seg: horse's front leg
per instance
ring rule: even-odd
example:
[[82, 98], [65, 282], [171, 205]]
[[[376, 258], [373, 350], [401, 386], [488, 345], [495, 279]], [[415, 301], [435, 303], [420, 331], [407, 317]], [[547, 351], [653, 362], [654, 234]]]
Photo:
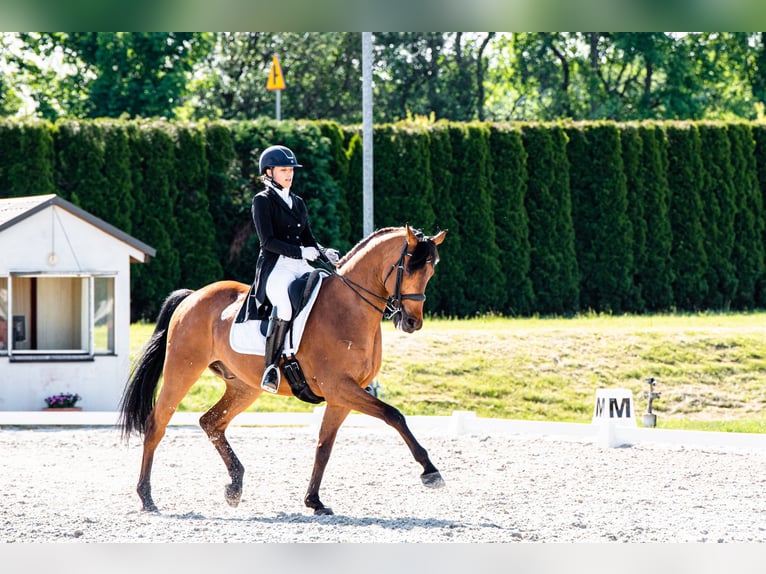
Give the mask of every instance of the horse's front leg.
[[353, 392], [349, 392], [347, 397], [349, 409], [378, 418], [397, 430], [407, 445], [416, 461], [424, 468], [421, 478], [423, 485], [430, 488], [440, 488], [445, 486], [444, 480], [437, 468], [433, 465], [425, 448], [421, 446], [410, 430], [402, 413], [397, 409], [373, 396], [357, 386], [353, 386]]
[[[410, 430], [406, 422], [404, 415], [396, 408], [381, 401], [379, 401], [383, 407], [383, 416], [379, 417], [398, 431], [409, 448], [414, 458], [423, 468], [421, 479], [423, 485], [430, 488], [441, 488], [446, 485], [438, 469], [433, 465], [425, 448], [420, 445]], [[371, 398], [378, 400], [374, 397]]]
[[320, 428], [313, 469], [306, 496], [304, 500], [306, 506], [313, 509], [315, 515], [333, 515], [332, 508], [324, 506], [319, 497], [319, 490], [325, 469], [333, 448], [338, 430], [350, 412], [350, 408], [334, 405], [327, 405]]

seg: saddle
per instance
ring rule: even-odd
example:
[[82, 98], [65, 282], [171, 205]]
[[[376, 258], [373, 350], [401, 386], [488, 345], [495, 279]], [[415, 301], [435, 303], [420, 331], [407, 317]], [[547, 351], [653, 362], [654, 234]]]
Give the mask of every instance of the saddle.
[[[327, 275], [327, 272], [316, 268], [314, 271], [306, 273], [293, 281], [288, 288], [288, 294], [290, 299], [292, 310], [292, 317], [295, 317], [305, 306], [309, 300], [314, 289], [321, 276]], [[266, 335], [268, 326], [268, 318], [259, 317], [256, 310], [257, 306], [255, 296], [255, 284], [252, 284], [249, 290], [246, 298], [235, 319], [235, 323], [241, 323], [252, 320], [261, 320], [261, 331], [264, 336]]]
[[[321, 278], [328, 275], [326, 271], [317, 269], [309, 273], [306, 273], [292, 282], [287, 289], [292, 309], [292, 318], [284, 348], [294, 350], [288, 355], [283, 355], [281, 367], [294, 395], [301, 400], [314, 404], [322, 403], [325, 399], [316, 395], [309, 388], [299, 363], [295, 355], [295, 351], [299, 342], [295, 340], [295, 320], [304, 308], [308, 305]], [[257, 322], [260, 335], [266, 338], [269, 320], [260, 318], [256, 312], [255, 291], [255, 285], [251, 285], [250, 289], [234, 321], [235, 325], [252, 321]]]

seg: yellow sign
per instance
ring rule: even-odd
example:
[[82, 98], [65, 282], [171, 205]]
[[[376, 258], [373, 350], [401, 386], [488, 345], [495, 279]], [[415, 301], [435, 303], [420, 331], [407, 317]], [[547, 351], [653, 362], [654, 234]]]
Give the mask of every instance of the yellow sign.
[[286, 86], [285, 85], [284, 79], [277, 55], [274, 55], [266, 87], [267, 90], [284, 90]]

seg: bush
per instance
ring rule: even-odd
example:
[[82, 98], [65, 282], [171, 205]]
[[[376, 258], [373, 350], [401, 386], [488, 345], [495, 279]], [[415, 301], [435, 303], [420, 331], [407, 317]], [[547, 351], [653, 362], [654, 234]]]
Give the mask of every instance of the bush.
[[[459, 317], [488, 313], [512, 315], [574, 313], [583, 308], [606, 312], [720, 309], [748, 309], [766, 305], [766, 227], [763, 202], [766, 183], [766, 128], [759, 124], [698, 122], [621, 124], [608, 123], [496, 125], [413, 121], [375, 127], [374, 227], [409, 224], [429, 234], [448, 228], [450, 236], [440, 248], [441, 262], [428, 288], [427, 313]], [[252, 282], [259, 247], [250, 212], [252, 197], [261, 189], [257, 163], [262, 149], [277, 142], [290, 146], [305, 167], [297, 173], [295, 190], [307, 203], [314, 233], [321, 243], [345, 251], [362, 239], [362, 143], [358, 126], [343, 127], [331, 122], [262, 120], [185, 125], [177, 122], [99, 120], [50, 123], [0, 120], [0, 197], [56, 193], [157, 249], [157, 257], [132, 269], [132, 319], [152, 319], [165, 296], [176, 287], [199, 287], [220, 278]]]

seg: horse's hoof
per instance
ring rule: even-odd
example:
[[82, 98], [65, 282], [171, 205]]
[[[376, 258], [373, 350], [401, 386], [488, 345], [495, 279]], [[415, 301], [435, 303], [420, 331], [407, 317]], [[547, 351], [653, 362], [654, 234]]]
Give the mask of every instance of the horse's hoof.
[[235, 488], [228, 484], [225, 488], [225, 499], [229, 506], [233, 507], [237, 507], [241, 500], [241, 490]]
[[421, 479], [424, 486], [435, 489], [444, 487], [445, 483], [440, 473], [438, 471], [427, 474], [421, 475]]
[[314, 509], [314, 515], [318, 516], [323, 515], [334, 515], [334, 513], [331, 508], [327, 507], [323, 507], [319, 508]]
[[143, 506], [142, 510], [143, 512], [154, 513], [159, 513], [159, 510], [157, 506], [152, 502], [151, 503], [145, 504]]

